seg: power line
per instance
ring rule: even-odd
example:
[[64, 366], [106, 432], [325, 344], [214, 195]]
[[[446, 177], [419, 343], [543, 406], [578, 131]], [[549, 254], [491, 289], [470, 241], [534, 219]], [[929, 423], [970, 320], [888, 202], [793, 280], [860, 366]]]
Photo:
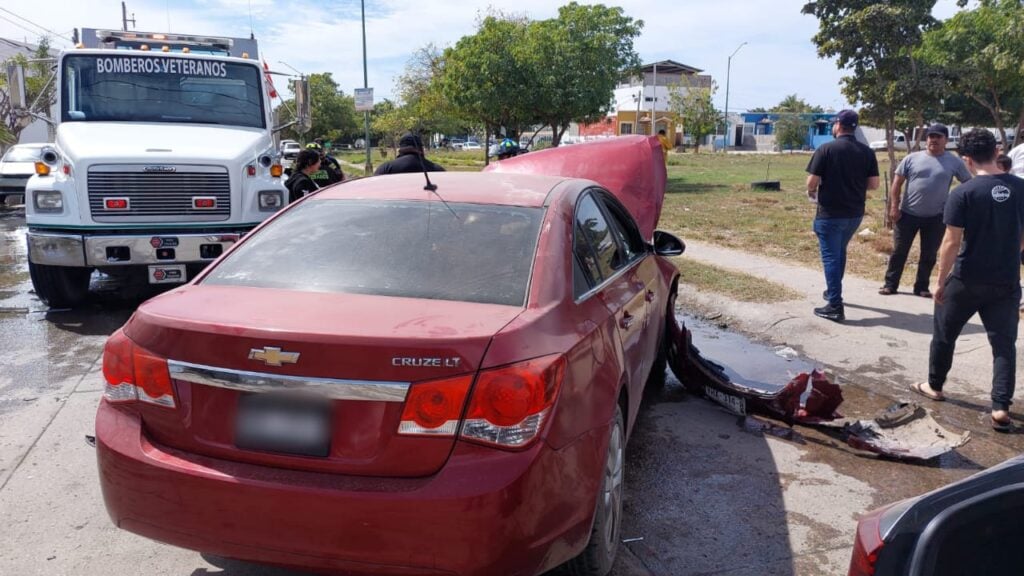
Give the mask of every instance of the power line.
[[[34, 26], [39, 29], [47, 33], [70, 42], [71, 42], [71, 39], [39, 25], [34, 22], [15, 13], [7, 9], [0, 7], [0, 10]], [[19, 24], [7, 20], [10, 22], [17, 25]], [[29, 30], [35, 34], [38, 33], [30, 30]], [[18, 26], [25, 29], [22, 25]]]

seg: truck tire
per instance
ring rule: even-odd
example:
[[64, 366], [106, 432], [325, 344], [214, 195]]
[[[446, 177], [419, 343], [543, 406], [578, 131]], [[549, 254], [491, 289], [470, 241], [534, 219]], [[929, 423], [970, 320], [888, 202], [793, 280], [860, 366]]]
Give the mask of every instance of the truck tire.
[[56, 266], [29, 263], [29, 270], [32, 283], [37, 296], [45, 303], [52, 308], [73, 308], [84, 302], [87, 297], [92, 268]]

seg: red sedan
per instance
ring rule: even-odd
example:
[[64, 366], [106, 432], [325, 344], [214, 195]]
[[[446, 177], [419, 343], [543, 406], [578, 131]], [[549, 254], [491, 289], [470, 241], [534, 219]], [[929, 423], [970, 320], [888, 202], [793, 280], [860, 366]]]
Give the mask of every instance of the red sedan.
[[[221, 556], [341, 574], [532, 576], [569, 561], [579, 574], [606, 575], [616, 555], [622, 506], [624, 451], [647, 381], [664, 377], [678, 271], [663, 257], [683, 252], [680, 240], [654, 231], [649, 209], [639, 225], [625, 205], [639, 199], [610, 177], [615, 194], [593, 181], [575, 178], [493, 173], [432, 173], [437, 190], [424, 190], [424, 175], [412, 174], [359, 179], [312, 195], [270, 219], [189, 284], [148, 301], [107, 342], [102, 363], [106, 387], [96, 420], [99, 474], [107, 510], [117, 527], [161, 541]], [[625, 174], [665, 173], [656, 143], [640, 138], [620, 142], [635, 159], [616, 157]], [[593, 154], [614, 153], [614, 147], [594, 146]]]

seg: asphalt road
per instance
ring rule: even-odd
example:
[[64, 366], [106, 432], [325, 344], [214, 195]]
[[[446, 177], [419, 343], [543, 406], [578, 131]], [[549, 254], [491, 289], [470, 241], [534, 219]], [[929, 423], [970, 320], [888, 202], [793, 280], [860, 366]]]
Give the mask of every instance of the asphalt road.
[[[929, 466], [917, 466], [865, 457], [812, 430], [792, 430], [765, 420], [735, 417], [704, 400], [687, 395], [671, 376], [667, 388], [650, 394], [628, 446], [623, 540], [614, 576], [748, 575], [845, 575], [857, 514], [873, 507], [935, 488], [1021, 452], [1022, 437], [990, 443], [984, 435], [970, 444], [966, 455], [954, 455]], [[117, 297], [100, 281], [89, 305], [77, 311], [50, 311], [33, 296], [27, 271], [22, 210], [0, 208], [0, 384], [0, 574], [46, 574], [105, 575], [110, 574], [267, 576], [299, 573], [213, 557], [167, 546], [115, 529], [106, 516], [98, 486], [93, 449], [86, 444], [102, 389], [100, 359], [104, 338], [124, 322], [146, 293]], [[772, 352], [732, 334], [711, 331], [707, 338], [728, 341], [720, 352], [754, 377], [783, 382], [786, 369], [797, 371], [804, 364], [773, 361], [768, 375], [750, 351]], [[892, 399], [868, 384], [848, 385], [846, 412], [871, 412]]]

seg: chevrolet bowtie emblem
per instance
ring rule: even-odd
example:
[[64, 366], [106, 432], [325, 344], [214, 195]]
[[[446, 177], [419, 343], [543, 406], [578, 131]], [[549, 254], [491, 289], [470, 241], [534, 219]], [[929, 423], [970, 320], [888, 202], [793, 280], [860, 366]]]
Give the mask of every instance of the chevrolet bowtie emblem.
[[259, 360], [270, 366], [281, 366], [285, 363], [294, 364], [298, 361], [300, 354], [292, 352], [283, 352], [281, 348], [275, 347], [265, 347], [261, 349], [251, 349], [248, 356], [249, 360]]

